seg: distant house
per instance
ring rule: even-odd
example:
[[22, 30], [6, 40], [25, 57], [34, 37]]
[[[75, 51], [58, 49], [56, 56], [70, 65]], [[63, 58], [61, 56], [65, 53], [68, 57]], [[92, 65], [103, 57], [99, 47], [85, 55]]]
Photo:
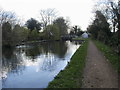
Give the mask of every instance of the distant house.
[[88, 38], [88, 35], [85, 31], [82, 35], [82, 38]]

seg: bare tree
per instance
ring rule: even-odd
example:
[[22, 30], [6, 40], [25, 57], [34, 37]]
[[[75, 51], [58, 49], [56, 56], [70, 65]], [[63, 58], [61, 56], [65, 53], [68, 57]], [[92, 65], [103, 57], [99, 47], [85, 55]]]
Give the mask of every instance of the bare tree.
[[119, 31], [120, 29], [120, 15], [119, 10], [120, 12], [119, 8], [120, 10], [120, 1], [110, 0], [99, 0], [96, 5], [97, 9], [98, 10], [99, 10], [104, 14], [106, 18], [112, 26], [113, 27], [113, 31], [114, 33], [117, 27]]
[[1, 27], [3, 23], [8, 22], [12, 25], [15, 25], [17, 23], [17, 19], [15, 13], [9, 11], [5, 11], [1, 9], [0, 10], [0, 25]]
[[42, 23], [43, 23], [43, 25], [44, 29], [47, 25], [52, 24], [52, 23], [55, 19], [57, 15], [57, 11], [56, 13], [55, 9], [47, 8], [49, 9], [40, 10], [40, 14]]

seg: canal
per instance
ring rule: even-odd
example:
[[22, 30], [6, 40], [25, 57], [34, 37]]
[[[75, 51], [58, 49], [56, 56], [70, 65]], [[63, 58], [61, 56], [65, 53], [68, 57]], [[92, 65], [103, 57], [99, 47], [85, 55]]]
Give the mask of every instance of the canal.
[[76, 42], [72, 42], [68, 41], [64, 42], [57, 41], [53, 42], [47, 42], [37, 43], [25, 45], [18, 46], [15, 48], [9, 49], [3, 48], [2, 53], [2, 88], [46, 88], [49, 82], [53, 80], [56, 75], [61, 71], [59, 70], [63, 70], [69, 61], [72, 56], [78, 48], [80, 45], [80, 43]]

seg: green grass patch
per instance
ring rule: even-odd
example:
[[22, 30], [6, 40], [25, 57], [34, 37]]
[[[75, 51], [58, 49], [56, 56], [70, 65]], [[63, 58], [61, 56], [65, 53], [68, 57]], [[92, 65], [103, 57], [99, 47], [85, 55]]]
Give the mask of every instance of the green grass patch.
[[110, 47], [98, 41], [93, 40], [95, 41], [94, 42], [99, 50], [103, 53], [105, 57], [109, 60], [115, 70], [117, 70], [120, 75], [120, 56], [118, 56], [118, 54], [113, 51]]
[[47, 88], [80, 88], [82, 83], [82, 77], [83, 69], [85, 64], [85, 60], [87, 53], [88, 40], [87, 38], [83, 44], [82, 42], [82, 44], [77, 50], [71, 58], [70, 62], [66, 67], [64, 70], [60, 71], [58, 75], [54, 78], [54, 80], [50, 82]]

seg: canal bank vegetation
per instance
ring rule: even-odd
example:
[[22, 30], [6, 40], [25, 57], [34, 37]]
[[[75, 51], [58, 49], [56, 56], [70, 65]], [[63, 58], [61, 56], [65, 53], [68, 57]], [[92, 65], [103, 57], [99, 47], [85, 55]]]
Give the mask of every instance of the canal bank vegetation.
[[[95, 10], [95, 18], [92, 22], [91, 25], [88, 26], [87, 30], [90, 34], [92, 38], [102, 42], [107, 45], [111, 47], [112, 49], [113, 47], [113, 51], [114, 51], [119, 54], [120, 54], [120, 19], [119, 6], [120, 1], [114, 2], [116, 1], [111, 1], [107, 0], [107, 1], [104, 2], [106, 3], [102, 3], [99, 5], [95, 5], [97, 6], [94, 8], [98, 8]], [[100, 3], [100, 1], [97, 2]], [[103, 5], [104, 5], [104, 8], [103, 6]], [[104, 4], [102, 5], [101, 4]]]
[[120, 61], [120, 56], [115, 52], [112, 50], [113, 49], [99, 41], [94, 40], [94, 42], [97, 47], [104, 55], [107, 59], [112, 65], [115, 70], [118, 71], [119, 75], [120, 73], [120, 64], [119, 59]]
[[0, 17], [2, 21], [0, 23], [0, 27], [2, 30], [2, 46], [14, 46], [27, 43], [31, 43], [41, 41], [53, 41], [57, 40], [58, 41], [63, 39], [60, 37], [68, 37], [64, 40], [68, 40], [68, 38], [70, 35], [75, 36], [80, 36], [80, 35], [82, 32], [82, 30], [76, 26], [71, 28], [70, 33], [68, 33], [68, 29], [70, 29], [70, 27], [69, 23], [70, 23], [69, 19], [65, 19], [64, 17], [57, 17], [54, 9], [49, 9], [41, 10], [40, 13], [40, 21], [37, 20], [33, 18], [28, 19], [23, 26], [23, 24], [21, 24], [21, 22], [18, 18], [15, 13], [9, 11], [5, 11], [1, 9], [0, 10]]
[[82, 41], [86, 40], [86, 38], [78, 37], [74, 38], [71, 39], [74, 41]]
[[120, 1], [111, 1], [107, 0], [103, 2], [98, 1], [96, 4], [98, 4], [94, 7], [98, 9], [95, 9], [95, 17], [91, 24], [91, 25], [88, 26], [87, 30], [90, 34], [91, 38], [95, 40], [95, 43], [97, 47], [101, 50], [106, 57], [111, 63], [116, 70], [120, 73], [120, 59], [119, 54], [120, 56], [120, 16], [119, 9]]
[[72, 40], [84, 40], [80, 37], [76, 37], [78, 38], [72, 38]]
[[[39, 21], [33, 18], [28, 19], [25, 23], [24, 25], [20, 24], [20, 20], [19, 22], [18, 18], [15, 13], [13, 13], [9, 11], [5, 11], [1, 9], [0, 10], [0, 17], [2, 21], [0, 23], [0, 27], [2, 30], [2, 45], [5, 46], [13, 46], [21, 44], [19, 43], [30, 42], [44, 40], [60, 40], [61, 35], [68, 34], [68, 33], [67, 29], [68, 31], [69, 24], [68, 20], [62, 17], [58, 17], [56, 18], [54, 17], [56, 17], [54, 11], [55, 13], [54, 9], [41, 10], [40, 12], [40, 16], [42, 17], [41, 21]], [[55, 18], [54, 20], [51, 18]]]
[[85, 64], [85, 60], [87, 52], [88, 39], [86, 39], [85, 42], [84, 41], [74, 54], [71, 59], [67, 66], [66, 65], [65, 69], [60, 71], [58, 75], [54, 78], [54, 80], [50, 82], [47, 88], [80, 88], [81, 86], [82, 81], [82, 77], [83, 69]]

